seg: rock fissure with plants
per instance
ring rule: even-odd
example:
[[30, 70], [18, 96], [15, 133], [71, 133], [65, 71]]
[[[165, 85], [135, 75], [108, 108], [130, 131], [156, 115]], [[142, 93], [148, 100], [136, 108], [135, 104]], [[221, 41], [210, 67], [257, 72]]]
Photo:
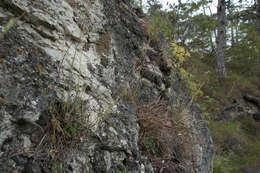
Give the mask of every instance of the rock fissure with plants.
[[[231, 21], [226, 25], [218, 26], [222, 29], [229, 28], [227, 34], [217, 39], [217, 15], [211, 11], [210, 1], [182, 2], [175, 4], [168, 3], [168, 7], [165, 11], [159, 1], [106, 0], [84, 0], [29, 1], [1, 0], [0, 6], [0, 172], [49, 173], [119, 173], [123, 172], [136, 173], [214, 173], [227, 173], [252, 170], [250, 166], [259, 161], [259, 123], [259, 69], [259, 37], [256, 29], [258, 18], [250, 16], [247, 10], [252, 10], [260, 4], [244, 7], [240, 6], [238, 12], [231, 12], [236, 2], [222, 3], [218, 5], [223, 9], [224, 4], [229, 12], [217, 11], [222, 20]], [[223, 47], [226, 37], [232, 42]], [[210, 15], [205, 12], [210, 11]]]

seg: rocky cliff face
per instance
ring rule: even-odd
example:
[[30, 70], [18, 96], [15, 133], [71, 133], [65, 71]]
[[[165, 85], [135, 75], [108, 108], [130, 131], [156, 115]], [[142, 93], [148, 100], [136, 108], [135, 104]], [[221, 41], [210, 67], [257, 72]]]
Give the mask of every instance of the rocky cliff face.
[[210, 133], [203, 114], [195, 104], [191, 102], [177, 76], [168, 77], [170, 69], [164, 61], [162, 52], [151, 47], [147, 40], [149, 36], [144, 31], [144, 14], [127, 0], [32, 0], [0, 0], [0, 31], [8, 31], [0, 41], [0, 166], [0, 172], [24, 172], [28, 173], [49, 172], [72, 172], [76, 173], [91, 172], [157, 172], [158, 170], [152, 168], [150, 161], [141, 152], [138, 145], [138, 135], [139, 129], [137, 116], [139, 106], [160, 97], [167, 101], [169, 107], [175, 107], [180, 100], [184, 103], [192, 103], [185, 107], [187, 126], [190, 130], [190, 138], [181, 164], [187, 165], [186, 172], [207, 173], [212, 172], [212, 161], [213, 147]]

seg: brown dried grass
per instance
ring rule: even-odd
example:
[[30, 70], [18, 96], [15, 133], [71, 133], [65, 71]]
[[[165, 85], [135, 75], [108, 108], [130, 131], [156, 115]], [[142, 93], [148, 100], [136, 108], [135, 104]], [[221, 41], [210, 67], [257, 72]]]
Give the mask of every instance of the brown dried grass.
[[144, 31], [145, 36], [148, 36], [152, 34], [151, 30], [152, 32], [148, 17], [146, 16], [141, 19], [139, 19], [139, 23], [140, 23]]
[[51, 170], [55, 172], [65, 167], [66, 167], [66, 160], [70, 152], [78, 147], [83, 139], [87, 139], [88, 131], [88, 126], [83, 119], [82, 114], [84, 108], [82, 107], [81, 102], [78, 103], [74, 100], [72, 100], [71, 103], [65, 103], [57, 101], [57, 103], [53, 104], [49, 109], [47, 113], [50, 117], [43, 130], [36, 138], [37, 143], [34, 150], [33, 159], [40, 163], [42, 169], [43, 169], [47, 172]]
[[173, 113], [168, 107], [167, 101], [161, 100], [159, 97], [151, 102], [140, 106], [138, 110], [138, 121], [140, 128], [139, 145], [144, 154], [148, 156], [151, 161], [156, 172], [172, 172], [170, 173], [179, 172], [187, 172], [186, 167], [184, 160], [185, 156], [181, 153], [185, 153], [184, 144], [188, 142], [189, 138], [189, 134], [187, 126], [187, 121], [183, 115], [182, 116], [183, 112], [177, 112]]

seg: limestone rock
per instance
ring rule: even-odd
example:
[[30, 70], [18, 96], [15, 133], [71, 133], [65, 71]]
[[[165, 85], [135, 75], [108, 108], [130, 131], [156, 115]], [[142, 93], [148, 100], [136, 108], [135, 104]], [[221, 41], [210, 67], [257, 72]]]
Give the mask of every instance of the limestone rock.
[[[33, 0], [0, 0], [0, 34], [4, 30], [11, 18], [16, 18], [14, 26], [9, 29], [0, 42], [0, 172], [53, 172], [61, 170], [69, 173], [98, 172], [154, 172], [150, 162], [142, 155], [138, 146], [138, 140], [137, 105], [133, 103], [133, 94], [136, 90], [140, 103], [162, 96], [164, 91], [173, 91], [173, 86], [166, 83], [169, 68], [161, 64], [141, 64], [143, 71], [138, 70], [143, 56], [148, 57], [142, 47], [149, 47], [142, 25], [138, 22], [143, 15], [140, 9], [134, 6], [127, 0], [91, 0], [87, 1], [79, 0]], [[213, 148], [210, 133], [202, 113], [194, 104], [189, 110], [187, 116], [191, 117], [190, 126], [194, 133], [191, 152], [192, 156], [187, 158], [196, 173], [212, 173], [212, 154]], [[171, 92], [169, 96], [169, 104], [173, 105], [179, 95], [186, 95], [181, 92], [175, 95]], [[146, 86], [136, 87], [145, 82]]]

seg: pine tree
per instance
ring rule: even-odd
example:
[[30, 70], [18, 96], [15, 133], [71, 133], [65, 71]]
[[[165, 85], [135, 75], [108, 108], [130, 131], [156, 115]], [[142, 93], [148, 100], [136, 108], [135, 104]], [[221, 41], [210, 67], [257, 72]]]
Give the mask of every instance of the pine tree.
[[226, 76], [225, 59], [226, 40], [226, 4], [225, 0], [218, 0], [217, 15], [218, 20], [217, 35], [217, 48], [216, 67], [216, 71], [218, 75], [222, 76]]

